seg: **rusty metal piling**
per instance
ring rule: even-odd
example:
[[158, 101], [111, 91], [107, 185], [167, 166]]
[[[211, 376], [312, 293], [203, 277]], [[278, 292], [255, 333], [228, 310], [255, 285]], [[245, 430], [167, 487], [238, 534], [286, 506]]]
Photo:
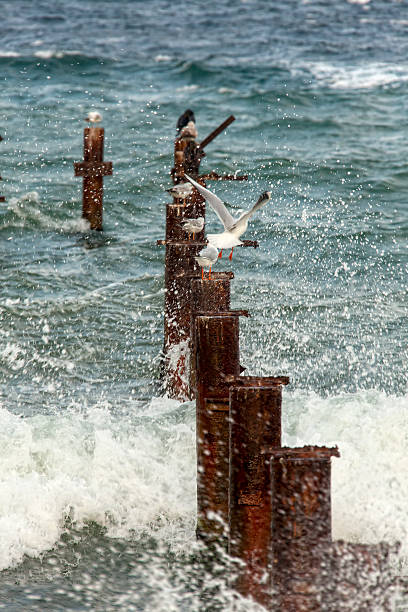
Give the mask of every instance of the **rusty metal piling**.
[[196, 355], [195, 332], [195, 320], [198, 313], [213, 313], [230, 311], [230, 282], [234, 277], [233, 272], [213, 272], [211, 279], [205, 278], [193, 278], [191, 282], [191, 318], [190, 339], [191, 343], [190, 358], [190, 390], [191, 398], [195, 398], [196, 394]]
[[112, 175], [112, 162], [103, 162], [104, 135], [104, 128], [98, 127], [89, 127], [84, 129], [84, 160], [81, 162], [74, 162], [75, 176], [83, 176], [83, 187], [82, 216], [90, 222], [90, 229], [102, 231], [103, 193], [103, 176]]
[[199, 268], [194, 258], [200, 249], [200, 245], [196, 243], [178, 242], [166, 242], [165, 272], [165, 285], [166, 289], [165, 298], [164, 327], [165, 390], [170, 397], [183, 400], [190, 398], [189, 376], [190, 333], [191, 325], [191, 281], [194, 276], [199, 277]]
[[278, 609], [282, 612], [319, 612], [324, 610], [319, 600], [322, 588], [322, 566], [327, 556], [331, 543], [331, 456], [340, 456], [337, 447], [331, 448], [311, 446], [301, 448], [281, 448], [269, 449], [271, 461], [272, 523], [272, 582], [274, 591], [278, 601]]
[[231, 385], [229, 391], [230, 424], [229, 429], [230, 457], [229, 484], [229, 553], [232, 558], [241, 560], [243, 564], [238, 565], [232, 583], [235, 589], [244, 597], [250, 597], [260, 604], [266, 606], [270, 603], [270, 581], [272, 536], [271, 525], [270, 469], [262, 450], [266, 446], [278, 447], [281, 443], [281, 418], [282, 386], [289, 383], [288, 377], [239, 377]]
[[197, 421], [197, 536], [207, 542], [221, 540], [226, 532], [228, 520], [229, 431], [229, 379], [237, 377], [240, 373], [239, 354], [239, 313], [230, 312], [207, 315], [197, 315], [196, 322], [197, 397], [196, 401]]

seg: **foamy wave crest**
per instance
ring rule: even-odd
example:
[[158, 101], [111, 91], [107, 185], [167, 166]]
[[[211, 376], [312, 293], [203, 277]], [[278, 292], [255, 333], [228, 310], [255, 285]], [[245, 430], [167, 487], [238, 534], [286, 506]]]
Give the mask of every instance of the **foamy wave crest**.
[[408, 557], [408, 484], [406, 476], [408, 469], [408, 459], [406, 451], [408, 439], [408, 397], [392, 397], [376, 391], [346, 394], [324, 399], [314, 394], [303, 395], [299, 393], [286, 397], [284, 405], [288, 421], [286, 428], [293, 433], [285, 438], [290, 446], [307, 444], [338, 445], [342, 457], [332, 460], [333, 538], [352, 542], [375, 543], [383, 540], [389, 542], [402, 541], [402, 555]]
[[55, 210], [51, 211], [41, 200], [37, 191], [31, 191], [18, 198], [14, 197], [10, 198], [8, 209], [11, 214], [5, 216], [3, 226], [12, 227], [39, 227], [54, 231], [71, 232], [87, 232], [91, 226], [88, 221], [79, 217], [61, 220], [55, 217]]
[[0, 49], [0, 58], [9, 58], [20, 57], [21, 55], [20, 53], [13, 51], [5, 51], [7, 50], [1, 51]]
[[160, 399], [150, 402], [155, 418], [141, 416], [139, 423], [131, 425], [129, 417], [115, 418], [103, 407], [87, 411], [75, 410], [59, 415], [40, 415], [24, 419], [0, 408], [0, 474], [2, 497], [0, 508], [0, 534], [2, 545], [0, 552], [0, 569], [19, 564], [25, 555], [36, 556], [53, 547], [63, 533], [66, 520], [70, 520], [80, 527], [87, 522], [94, 521], [106, 528], [109, 537], [125, 537], [132, 533], [158, 532], [163, 539], [182, 545], [194, 538], [195, 498], [194, 411], [191, 407], [187, 425], [173, 418], [174, 409], [181, 410], [178, 402]]
[[167, 62], [172, 60], [171, 56], [162, 54], [159, 54], [155, 56], [154, 60], [159, 63], [160, 62]]
[[[193, 402], [181, 405], [177, 401], [156, 397], [144, 406], [136, 405], [130, 414], [112, 416], [107, 405], [91, 409], [75, 408], [57, 415], [39, 415], [24, 419], [0, 409], [0, 474], [2, 497], [0, 509], [0, 535], [2, 542], [0, 569], [19, 563], [25, 554], [35, 556], [55, 545], [62, 533], [67, 518], [80, 527], [91, 520], [105, 527], [109, 537], [127, 537], [133, 534], [152, 533], [179, 549], [187, 550], [194, 538], [196, 471], [195, 444], [195, 412]], [[284, 444], [300, 447], [305, 444], [338, 445], [342, 457], [332, 460], [333, 537], [351, 542], [372, 543], [402, 541], [402, 555], [407, 558], [408, 512], [408, 495], [406, 446], [408, 437], [407, 397], [392, 397], [373, 391], [322, 398], [315, 394], [285, 393], [283, 419]]]
[[80, 55], [80, 51], [64, 51], [52, 49], [47, 49], [49, 50], [43, 49], [45, 50], [39, 50], [34, 53], [34, 56], [41, 59], [48, 59], [55, 58], [60, 59], [66, 56]]
[[330, 88], [355, 90], [362, 89], [374, 89], [379, 87], [383, 87], [408, 81], [408, 65], [400, 65], [380, 63], [349, 67], [337, 66], [321, 62], [308, 67], [308, 71], [310, 71], [317, 81], [327, 84]]

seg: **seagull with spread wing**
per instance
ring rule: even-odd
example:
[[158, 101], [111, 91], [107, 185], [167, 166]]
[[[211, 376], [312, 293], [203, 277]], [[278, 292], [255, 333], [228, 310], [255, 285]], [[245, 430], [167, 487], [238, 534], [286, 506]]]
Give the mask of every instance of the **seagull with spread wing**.
[[223, 248], [232, 248], [229, 257], [231, 261], [234, 247], [243, 244], [239, 238], [246, 231], [250, 217], [260, 208], [266, 204], [271, 197], [271, 192], [264, 192], [252, 208], [248, 211], [242, 214], [238, 219], [234, 219], [227, 209], [224, 202], [217, 196], [209, 190], [200, 185], [185, 173], [185, 178], [197, 189], [210, 205], [218, 216], [224, 227], [224, 232], [217, 234], [208, 234], [207, 237], [209, 243], [221, 251], [218, 257], [221, 257]]

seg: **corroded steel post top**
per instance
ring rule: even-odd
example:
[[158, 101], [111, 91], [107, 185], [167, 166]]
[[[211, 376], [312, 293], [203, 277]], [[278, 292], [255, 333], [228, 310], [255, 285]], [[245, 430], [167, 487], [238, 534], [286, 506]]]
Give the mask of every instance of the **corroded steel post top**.
[[269, 388], [279, 386], [287, 385], [291, 382], [288, 376], [270, 376], [266, 377], [252, 376], [240, 376], [235, 378], [232, 382], [232, 386], [240, 387], [257, 388]]
[[236, 317], [242, 316], [247, 317], [251, 316], [247, 310], [229, 310], [227, 311], [219, 311], [215, 313], [214, 312], [198, 311], [196, 312], [197, 318], [205, 318], [213, 320], [220, 319], [227, 317], [238, 316]]
[[263, 449], [263, 453], [269, 455], [274, 459], [291, 461], [320, 460], [330, 460], [331, 456], [340, 457], [340, 453], [337, 446], [333, 447], [317, 446], [306, 446], [302, 447], [297, 447], [293, 448], [287, 447], [266, 447]]

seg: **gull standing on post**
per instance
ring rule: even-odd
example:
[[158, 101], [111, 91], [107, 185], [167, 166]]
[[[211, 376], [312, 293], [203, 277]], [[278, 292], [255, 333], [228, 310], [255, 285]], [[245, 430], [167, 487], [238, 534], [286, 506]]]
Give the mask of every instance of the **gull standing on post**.
[[234, 219], [227, 209], [225, 205], [220, 198], [207, 189], [202, 186], [185, 174], [185, 176], [207, 201], [214, 210], [222, 223], [224, 227], [224, 232], [217, 234], [208, 234], [207, 237], [210, 244], [221, 250], [219, 256], [222, 257], [222, 250], [225, 248], [232, 248], [229, 257], [231, 261], [234, 247], [243, 244], [239, 237], [246, 231], [250, 217], [260, 208], [266, 204], [271, 197], [271, 192], [264, 192], [252, 208], [248, 211], [242, 214], [238, 219]]
[[189, 121], [187, 125], [181, 129], [180, 133], [179, 138], [184, 140], [187, 142], [195, 141], [196, 140], [198, 136], [198, 132], [195, 124], [193, 121]]
[[213, 264], [217, 261], [218, 257], [218, 250], [213, 244], [209, 244], [199, 252], [198, 256], [193, 257], [202, 268], [202, 273], [201, 277], [204, 281], [204, 267], [209, 267], [209, 274], [208, 278], [211, 279], [211, 268]]
[[177, 124], [176, 131], [177, 129], [177, 134], [179, 134], [183, 128], [187, 126], [191, 122], [195, 124], [195, 117], [194, 113], [191, 109], [187, 109], [178, 119]]
[[97, 123], [101, 121], [102, 121], [102, 114], [96, 111], [90, 111], [85, 119], [85, 121], [92, 123]]
[[182, 199], [185, 199], [192, 194], [193, 188], [191, 184], [186, 182], [184, 183], [179, 183], [166, 190], [169, 193], [174, 197]]
[[188, 232], [188, 239], [190, 239], [190, 234], [193, 234], [193, 241], [195, 238], [195, 234], [201, 232], [204, 226], [204, 217], [200, 217], [196, 218], [186, 219], [182, 221], [182, 227], [184, 231]]

